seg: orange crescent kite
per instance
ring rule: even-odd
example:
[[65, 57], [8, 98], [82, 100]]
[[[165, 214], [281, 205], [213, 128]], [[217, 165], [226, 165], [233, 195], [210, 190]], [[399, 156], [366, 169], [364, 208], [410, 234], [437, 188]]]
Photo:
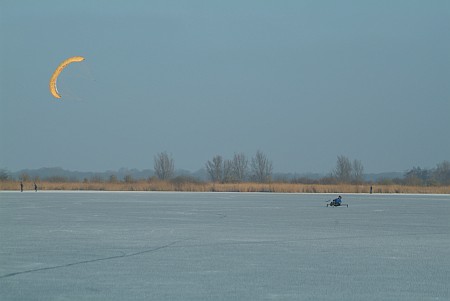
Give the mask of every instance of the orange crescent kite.
[[67, 59], [62, 62], [56, 69], [50, 78], [49, 87], [51, 94], [56, 98], [61, 98], [61, 96], [58, 92], [56, 84], [57, 80], [58, 77], [63, 70], [65, 68], [70, 64], [74, 62], [80, 62], [84, 60], [84, 57], [79, 56], [75, 56]]

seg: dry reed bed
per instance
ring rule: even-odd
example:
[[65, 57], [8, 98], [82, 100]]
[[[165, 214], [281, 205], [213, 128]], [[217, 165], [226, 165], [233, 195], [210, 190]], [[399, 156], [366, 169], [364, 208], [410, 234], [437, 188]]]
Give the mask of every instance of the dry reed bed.
[[[272, 183], [265, 184], [259, 183], [199, 183], [183, 182], [179, 183], [167, 181], [139, 181], [130, 183], [118, 182], [114, 183], [98, 182], [37, 182], [39, 190], [95, 191], [175, 191], [198, 192], [264, 192], [287, 193], [370, 193], [370, 185], [352, 185], [348, 184], [334, 185], [308, 184]], [[373, 185], [373, 193], [408, 193], [431, 194], [450, 194], [450, 186], [414, 186], [392, 185]], [[0, 182], [0, 190], [20, 190], [20, 182], [14, 181], [6, 182]], [[24, 190], [34, 190], [34, 183], [24, 183]]]

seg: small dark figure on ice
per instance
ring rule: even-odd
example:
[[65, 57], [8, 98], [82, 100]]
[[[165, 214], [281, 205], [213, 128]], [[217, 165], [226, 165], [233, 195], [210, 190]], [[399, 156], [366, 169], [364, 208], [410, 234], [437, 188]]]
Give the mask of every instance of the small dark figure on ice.
[[20, 187], [20, 191], [23, 192], [23, 183], [21, 180]]
[[36, 193], [38, 188], [36, 183], [34, 183], [34, 188]]

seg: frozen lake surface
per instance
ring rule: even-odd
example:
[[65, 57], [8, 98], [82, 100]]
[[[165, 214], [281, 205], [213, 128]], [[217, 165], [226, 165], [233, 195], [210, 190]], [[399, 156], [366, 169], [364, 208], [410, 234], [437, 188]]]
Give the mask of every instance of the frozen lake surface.
[[450, 195], [342, 195], [349, 207], [327, 208], [324, 202], [336, 196], [322, 194], [160, 193], [58, 192], [0, 192], [0, 300], [371, 300], [450, 300]]

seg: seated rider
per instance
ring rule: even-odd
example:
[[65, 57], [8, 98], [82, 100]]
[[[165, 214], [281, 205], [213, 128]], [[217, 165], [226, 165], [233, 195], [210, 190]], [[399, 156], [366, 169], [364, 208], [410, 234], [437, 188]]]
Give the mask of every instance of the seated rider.
[[336, 206], [340, 206], [341, 204], [341, 198], [342, 200], [341, 196], [337, 196], [339, 197], [337, 198], [332, 201], [335, 207]]

